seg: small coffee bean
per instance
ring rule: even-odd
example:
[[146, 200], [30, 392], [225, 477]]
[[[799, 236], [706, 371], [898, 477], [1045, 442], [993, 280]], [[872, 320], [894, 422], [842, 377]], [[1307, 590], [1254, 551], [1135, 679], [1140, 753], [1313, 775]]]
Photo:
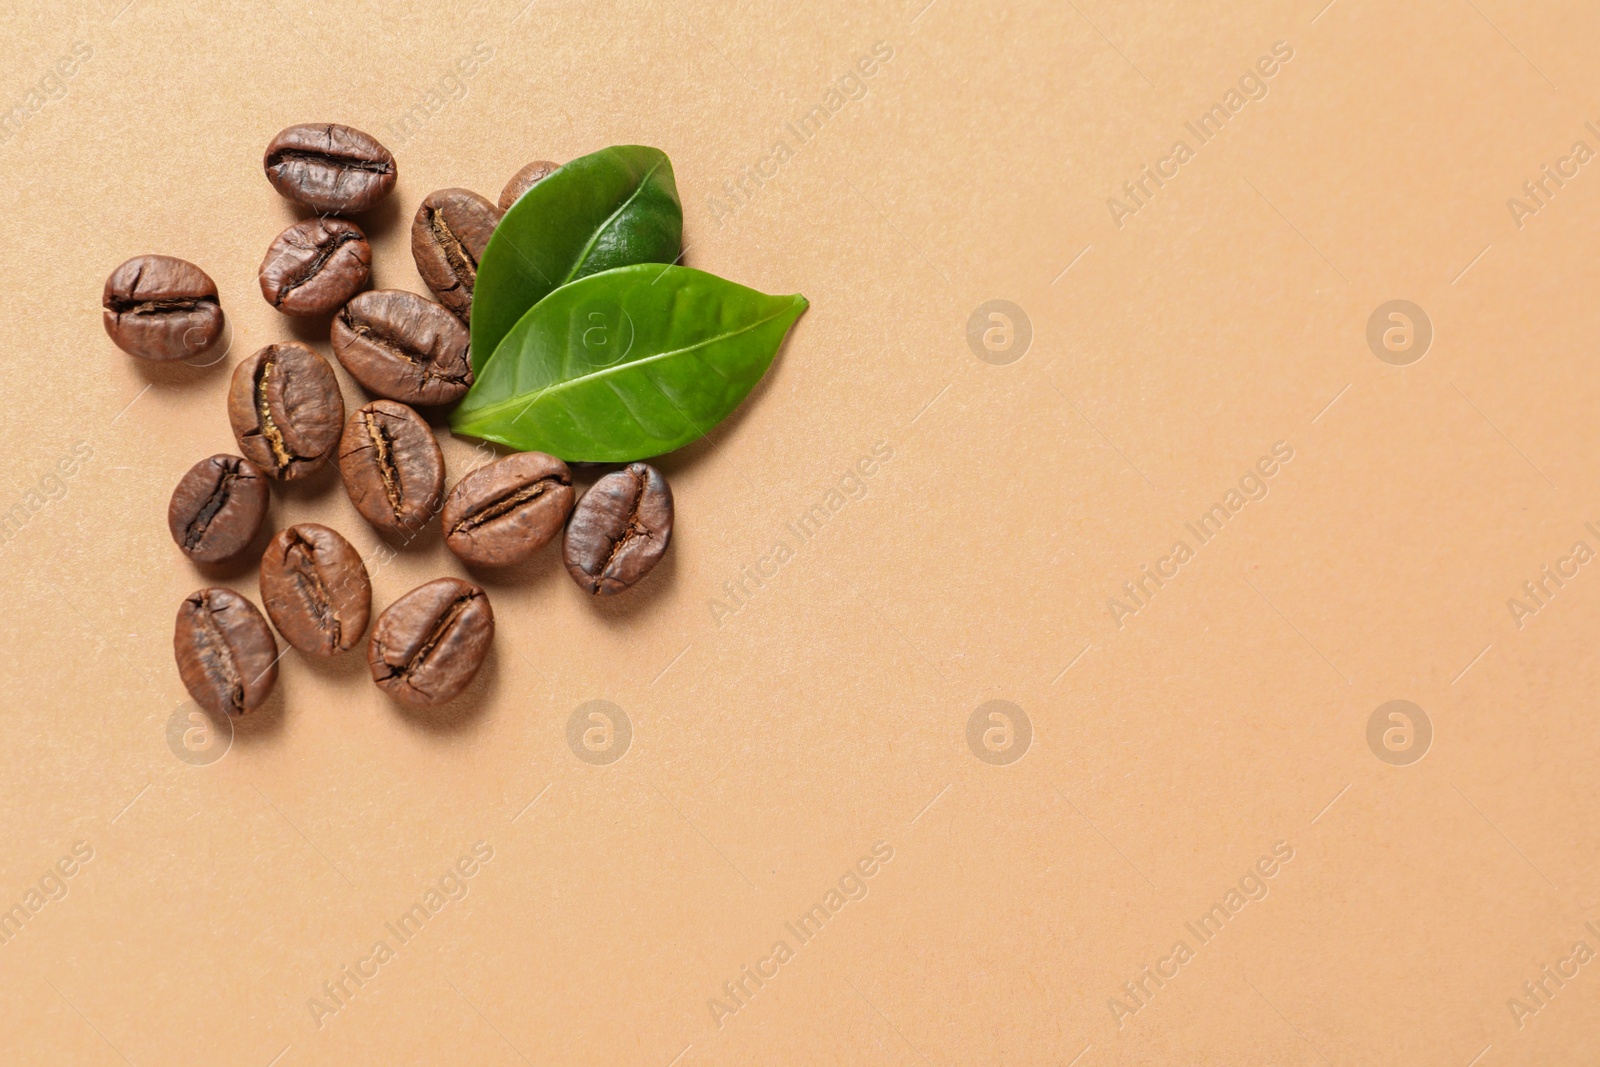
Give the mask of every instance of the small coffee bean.
[[248, 599], [226, 588], [206, 588], [191, 594], [179, 608], [174, 635], [174, 650], [179, 674], [190, 696], [203, 708], [217, 714], [242, 714], [262, 705], [276, 682], [278, 651], [271, 629], [257, 608]]
[[246, 548], [260, 531], [267, 511], [269, 495], [265, 473], [249, 460], [226, 454], [219, 454], [196, 463], [179, 482], [169, 502], [168, 515], [169, 530], [174, 541], [189, 558], [199, 562], [212, 563], [228, 559]]
[[450, 404], [462, 397], [473, 382], [469, 353], [470, 333], [444, 306], [402, 290], [373, 290], [356, 295], [333, 320], [331, 338], [334, 353], [346, 370], [371, 392], [388, 399], [416, 405]]
[[373, 628], [368, 649], [369, 666], [375, 683], [390, 696], [413, 705], [438, 705], [453, 699], [467, 687], [484, 661], [494, 634], [493, 612], [485, 591], [476, 585], [456, 578], [441, 578], [417, 588], [393, 603], [379, 616]]
[[555, 537], [561, 530], [571, 510], [574, 498], [569, 469], [560, 459], [540, 452], [523, 452], [505, 458], [470, 472], [453, 488], [443, 507], [442, 520], [447, 547], [465, 563], [480, 566], [502, 566], [522, 562]]
[[272, 242], [258, 272], [261, 291], [268, 302], [283, 313], [296, 316], [314, 316], [336, 311], [367, 284], [370, 275], [371, 249], [362, 231], [354, 224], [339, 218], [313, 218], [291, 225]]
[[240, 363], [234, 372], [227, 400], [231, 426], [244, 455], [276, 479], [293, 480], [312, 474], [325, 464], [339, 438], [344, 419], [344, 405], [337, 379], [325, 359], [304, 345], [291, 342], [267, 346]]
[[564, 543], [564, 561], [570, 575], [588, 594], [603, 596], [616, 594], [638, 582], [656, 565], [668, 547], [672, 531], [673, 503], [671, 491], [663, 476], [650, 465], [636, 462], [599, 480], [578, 502], [567, 528]]
[[559, 164], [547, 161], [535, 161], [521, 168], [508, 182], [500, 194], [498, 205], [502, 212], [507, 211], [526, 191], [559, 168]]
[[158, 361], [178, 360], [203, 353], [215, 344], [223, 332], [224, 320], [215, 283], [203, 270], [188, 261], [164, 255], [143, 255], [125, 261], [110, 274], [103, 289], [103, 326], [114, 343], [125, 352], [141, 358]]
[[305, 653], [330, 657], [353, 648], [366, 631], [370, 613], [371, 589], [368, 573], [357, 550], [336, 531], [318, 524], [305, 522], [280, 531], [269, 544], [260, 565], [260, 586], [263, 605], [277, 630], [291, 646]]
[[390, 400], [376, 400], [356, 410], [347, 424], [340, 442], [339, 465], [348, 494], [359, 512], [377, 529], [392, 534], [415, 533], [437, 512], [443, 493], [444, 467], [441, 451], [429, 425], [410, 407]]
[[418, 272], [441, 303], [465, 321], [469, 321], [478, 264], [502, 213], [485, 198], [467, 190], [452, 188], [431, 193], [421, 204], [412, 224], [411, 247]]
[[323, 214], [364, 211], [387, 195], [396, 183], [397, 171], [393, 156], [378, 140], [359, 130], [338, 124], [301, 124], [285, 128], [270, 141], [262, 162], [268, 179], [281, 195]]

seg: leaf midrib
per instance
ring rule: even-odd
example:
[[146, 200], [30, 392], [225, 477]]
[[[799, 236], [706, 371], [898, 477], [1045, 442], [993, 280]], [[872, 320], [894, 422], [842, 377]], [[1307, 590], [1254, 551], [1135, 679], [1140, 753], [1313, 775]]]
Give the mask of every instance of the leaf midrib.
[[791, 297], [784, 307], [741, 328], [707, 338], [692, 345], [671, 350], [576, 377], [570, 378], [532, 393], [533, 400], [529, 400], [530, 393], [520, 393], [470, 413], [461, 429], [465, 430], [520, 404], [525, 408], [546, 396], [580, 384], [592, 382], [611, 374], [642, 367], [648, 364], [688, 353], [752, 331], [777, 319], [796, 306]]
[[641, 178], [632, 192], [593, 233], [557, 288], [572, 281], [576, 273], [588, 259], [600, 235], [607, 231], [624, 211], [640, 196], [647, 184], [665, 160], [662, 158], [657, 160]]

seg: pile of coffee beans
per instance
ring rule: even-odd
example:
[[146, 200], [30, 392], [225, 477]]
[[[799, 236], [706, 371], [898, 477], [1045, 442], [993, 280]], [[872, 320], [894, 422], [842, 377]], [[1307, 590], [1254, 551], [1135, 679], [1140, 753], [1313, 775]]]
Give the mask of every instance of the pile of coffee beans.
[[[271, 483], [312, 478], [334, 460], [356, 511], [380, 533], [409, 542], [438, 516], [448, 550], [470, 567], [489, 568], [521, 564], [564, 531], [563, 560], [570, 575], [587, 594], [607, 597], [633, 586], [657, 564], [671, 542], [673, 494], [659, 470], [638, 462], [600, 478], [580, 499], [566, 463], [542, 452], [514, 453], [466, 473], [446, 495], [446, 464], [431, 425], [414, 409], [454, 404], [472, 385], [469, 320], [478, 263], [504, 211], [559, 165], [537, 160], [513, 175], [496, 204], [466, 189], [443, 189], [424, 198], [412, 222], [411, 244], [415, 267], [437, 300], [399, 289], [369, 289], [373, 256], [365, 232], [346, 216], [370, 209], [391, 193], [398, 177], [394, 156], [372, 136], [337, 123], [290, 126], [271, 140], [262, 159], [266, 177], [280, 195], [317, 213], [287, 228], [271, 244], [258, 272], [261, 294], [276, 310], [295, 317], [331, 316], [330, 343], [337, 361], [373, 399], [348, 416], [337, 375], [324, 356], [298, 341], [268, 344], [235, 366], [227, 398], [227, 416], [242, 455], [220, 454], [199, 461], [181, 478], [168, 504], [168, 529], [180, 552], [198, 564], [236, 560], [256, 543], [267, 521]], [[494, 636], [494, 614], [483, 588], [459, 577], [439, 577], [403, 595], [372, 620], [372, 584], [361, 555], [341, 533], [318, 523], [300, 523], [272, 535], [259, 562], [259, 586], [265, 617], [249, 599], [225, 587], [204, 588], [188, 596], [178, 611], [173, 644], [179, 675], [194, 701], [215, 714], [243, 714], [263, 704], [275, 684], [280, 654], [274, 632], [307, 657], [332, 657], [350, 651], [366, 636], [370, 672], [378, 688], [409, 705], [438, 705], [461, 695], [484, 662]], [[166, 255], [142, 255], [117, 266], [103, 287], [104, 327], [115, 344], [131, 355], [154, 361], [187, 360], [217, 346], [226, 325], [216, 284], [199, 266]]]

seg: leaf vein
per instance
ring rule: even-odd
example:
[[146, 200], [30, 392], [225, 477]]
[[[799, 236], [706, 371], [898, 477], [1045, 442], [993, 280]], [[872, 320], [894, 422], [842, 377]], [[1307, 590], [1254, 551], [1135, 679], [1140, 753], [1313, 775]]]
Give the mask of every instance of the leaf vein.
[[606, 232], [641, 193], [664, 161], [664, 157], [657, 160], [641, 178], [631, 193], [594, 232], [564, 278], [562, 284], [572, 281], [577, 272], [588, 259], [601, 235]]

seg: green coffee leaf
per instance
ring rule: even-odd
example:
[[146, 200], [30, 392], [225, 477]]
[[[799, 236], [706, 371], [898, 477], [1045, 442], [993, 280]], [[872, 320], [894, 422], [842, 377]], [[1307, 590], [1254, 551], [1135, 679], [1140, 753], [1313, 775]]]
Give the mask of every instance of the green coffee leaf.
[[508, 333], [450, 419], [454, 431], [526, 450], [544, 451], [569, 461], [625, 462], [670, 452], [703, 436], [735, 409], [765, 373], [788, 331], [809, 304], [802, 295], [770, 296], [689, 267], [640, 264], [598, 273], [560, 287], [527, 312]]

